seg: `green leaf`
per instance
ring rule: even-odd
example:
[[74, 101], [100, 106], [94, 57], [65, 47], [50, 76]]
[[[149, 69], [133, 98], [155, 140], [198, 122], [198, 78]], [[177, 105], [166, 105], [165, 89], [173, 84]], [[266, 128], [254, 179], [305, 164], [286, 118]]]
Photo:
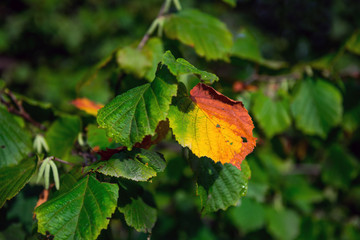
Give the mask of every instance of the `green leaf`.
[[157, 218], [157, 212], [153, 198], [151, 194], [143, 189], [141, 186], [131, 181], [121, 180], [119, 182], [120, 188], [119, 195], [120, 195], [118, 208], [120, 212], [124, 214], [125, 220], [128, 225], [135, 228], [138, 232], [151, 232], [151, 230], [154, 226]]
[[150, 69], [146, 72], [145, 78], [149, 81], [150, 81], [154, 80], [156, 72], [159, 62], [161, 62], [164, 53], [164, 49], [162, 41], [158, 38], [150, 38], [148, 42], [144, 45], [143, 51], [149, 56], [150, 56], [151, 61], [151, 65]]
[[128, 74], [133, 74], [139, 78], [140, 78], [144, 77], [146, 73], [151, 66], [151, 61], [141, 50], [131, 46], [128, 46], [121, 49], [117, 52], [117, 61], [120, 67], [121, 68]]
[[228, 4], [233, 7], [237, 6], [236, 5], [237, 0], [221, 0], [224, 2]]
[[164, 26], [165, 33], [169, 38], [178, 40], [187, 45], [194, 47], [197, 54], [209, 60], [218, 60], [216, 59], [228, 60], [228, 56], [232, 46], [232, 36], [226, 25], [217, 19], [209, 15], [196, 10], [191, 10], [183, 10], [175, 14], [170, 15], [165, 19]]
[[30, 137], [24, 129], [22, 129], [9, 112], [4, 109], [0, 108], [0, 168], [3, 167], [17, 164], [28, 155], [31, 151], [31, 141]]
[[345, 131], [350, 132], [350, 133], [353, 132], [359, 127], [360, 123], [360, 105], [358, 105], [353, 108], [347, 111], [345, 111], [342, 123], [342, 125]]
[[26, 158], [17, 165], [13, 166], [9, 166], [0, 168], [0, 209], [6, 201], [14, 197], [25, 185], [29, 181], [31, 177], [34, 173], [36, 169], [36, 162], [34, 158]]
[[257, 230], [263, 227], [265, 223], [265, 211], [264, 206], [248, 198], [245, 198], [241, 200], [241, 205], [230, 209], [228, 213], [231, 221], [237, 227], [241, 229], [241, 231], [245, 233]]
[[204, 71], [202, 71], [198, 69], [185, 60], [181, 58], [175, 59], [175, 58], [170, 51], [167, 51], [163, 56], [162, 60], [162, 64], [165, 64], [168, 68], [171, 73], [175, 76], [178, 77], [185, 74], [192, 74], [196, 75], [204, 82], [210, 84], [214, 83], [214, 82], [219, 80], [219, 78], [214, 74]]
[[166, 164], [165, 160], [162, 155], [162, 154], [155, 152], [143, 149], [134, 149], [131, 151], [123, 151], [119, 153], [114, 155], [107, 161], [102, 161], [97, 164], [92, 168], [97, 170], [96, 171], [105, 175], [116, 177], [121, 177], [137, 181], [146, 181], [150, 178], [156, 176], [158, 172], [164, 171]]
[[332, 145], [328, 151], [326, 159], [322, 166], [323, 166], [322, 173], [322, 177], [323, 181], [329, 184], [339, 188], [346, 189], [349, 187], [352, 180], [355, 179], [358, 174], [359, 170], [359, 165], [355, 157], [351, 155], [343, 148], [339, 145]]
[[231, 164], [227, 164], [216, 163], [210, 159], [204, 157], [199, 159], [192, 155], [192, 162], [197, 181], [197, 193], [200, 197], [202, 210], [203, 214], [216, 211], [220, 209], [225, 210], [230, 206], [236, 205], [240, 198], [246, 195], [248, 186], [248, 180], [250, 177], [251, 172], [246, 160], [243, 160], [240, 170]]
[[4, 231], [0, 232], [0, 240], [13, 240], [26, 239], [26, 234], [21, 223], [13, 223], [15, 224], [11, 224], [8, 228], [7, 227]]
[[76, 140], [78, 135], [81, 131], [81, 122], [80, 117], [67, 115], [64, 115], [54, 122], [46, 133], [45, 137], [48, 143], [50, 150], [50, 155], [63, 159], [70, 155], [71, 150]]
[[99, 147], [99, 149], [104, 150], [106, 150], [106, 148], [115, 148], [119, 145], [109, 139], [106, 134], [106, 130], [98, 127], [98, 126], [94, 124], [91, 124], [87, 126], [87, 141], [88, 145], [92, 148]]
[[238, 34], [231, 50], [231, 55], [237, 57], [254, 62], [272, 69], [278, 69], [282, 68], [286, 66], [286, 63], [281, 61], [270, 60], [264, 59], [262, 55], [257, 41], [255, 37], [246, 29], [242, 29]]
[[161, 60], [163, 52], [164, 52], [162, 42], [159, 38], [150, 38], [142, 49], [139, 49], [135, 46], [128, 46], [118, 50], [117, 55], [117, 61], [119, 65], [126, 73], [135, 75], [139, 78], [145, 77], [147, 80], [152, 81], [155, 77], [155, 73], [157, 69], [158, 64]]
[[301, 81], [300, 86], [296, 89], [293, 101], [291, 107], [292, 112], [295, 119], [296, 126], [305, 133], [311, 135], [318, 135], [325, 139], [330, 129], [340, 123], [342, 116], [343, 109], [342, 108], [342, 97], [340, 92], [332, 85], [320, 79], [314, 80], [308, 78]]
[[278, 210], [272, 207], [273, 208], [268, 208], [266, 212], [267, 226], [268, 231], [274, 238], [284, 240], [290, 240], [295, 239], [299, 235], [300, 229], [300, 219], [297, 213], [292, 210], [288, 209], [280, 209]]
[[303, 178], [298, 176], [291, 176], [286, 178], [285, 184], [285, 188], [283, 191], [284, 198], [288, 201], [291, 202], [300, 208], [304, 212], [308, 214], [312, 211], [311, 203], [317, 203], [323, 199], [322, 193], [318, 190], [312, 187], [310, 183]]
[[168, 83], [159, 77], [156, 77], [154, 81], [132, 89], [118, 96], [98, 111], [97, 120], [100, 127], [107, 129], [107, 135], [126, 147], [131, 148], [135, 143], [140, 142], [147, 135], [154, 135], [156, 128], [160, 120], [165, 120], [167, 116], [172, 97], [177, 93], [177, 85]]
[[354, 33], [346, 43], [346, 49], [353, 53], [358, 54], [360, 55], [360, 30], [358, 30], [354, 32]]
[[262, 129], [265, 133], [268, 138], [272, 138], [276, 134], [280, 133], [287, 129], [290, 126], [291, 122], [289, 104], [286, 99], [280, 100], [274, 100], [269, 97], [265, 96], [262, 92], [258, 92], [255, 96], [253, 109], [254, 116], [259, 123]]
[[[20, 191], [16, 196], [15, 200], [12, 205], [11, 203], [11, 208], [7, 211], [6, 218], [8, 220], [16, 220], [16, 222], [20, 221], [23, 225], [27, 232], [31, 232], [33, 223], [33, 210], [38, 200], [38, 196], [29, 196], [25, 194], [26, 190], [22, 191]], [[26, 239], [24, 238], [16, 238], [19, 239]]]
[[114, 211], [115, 211], [118, 197], [118, 186], [114, 184], [104, 183], [99, 182], [92, 176], [88, 175], [77, 183], [73, 188], [66, 193], [62, 194], [38, 207], [35, 211], [38, 221], [38, 231], [45, 235], [47, 231], [55, 237], [55, 239], [96, 239], [102, 229], [106, 228]]

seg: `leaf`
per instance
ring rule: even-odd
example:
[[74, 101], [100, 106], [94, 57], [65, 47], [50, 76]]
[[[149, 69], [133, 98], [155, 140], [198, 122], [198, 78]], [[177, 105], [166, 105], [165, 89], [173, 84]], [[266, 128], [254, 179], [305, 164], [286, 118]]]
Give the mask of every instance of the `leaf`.
[[212, 84], [220, 79], [214, 74], [199, 70], [184, 59], [180, 58], [176, 59], [175, 58], [170, 51], [167, 51], [163, 56], [162, 60], [162, 64], [165, 64], [173, 75], [178, 77], [185, 74], [193, 74], [199, 76], [200, 79], [206, 83]]
[[[25, 194], [26, 190], [23, 191], [20, 191], [16, 196], [13, 203], [8, 205], [12, 206], [11, 207], [7, 212], [6, 217], [7, 220], [16, 220], [16, 222], [20, 222], [26, 230], [27, 232], [31, 232], [33, 223], [33, 210], [35, 205], [38, 199], [34, 196], [29, 196]], [[26, 239], [24, 238], [17, 238], [20, 239]], [[6, 238], [9, 239], [11, 238]]]
[[202, 158], [198, 159], [194, 157], [192, 159], [193, 169], [195, 173], [197, 181], [197, 195], [199, 195], [201, 202], [202, 211], [204, 214], [216, 211], [220, 209], [225, 210], [230, 206], [236, 205], [240, 198], [247, 194], [248, 180], [251, 174], [250, 169], [246, 161], [243, 162], [241, 171], [233, 165], [229, 164], [214, 163], [214, 162], [207, 158]]
[[237, 0], [221, 0], [224, 2], [228, 4], [233, 7], [237, 6], [236, 5]]
[[259, 64], [269, 68], [275, 69], [279, 69], [285, 67], [286, 63], [281, 61], [271, 60], [264, 59], [262, 55], [256, 39], [251, 33], [251, 32], [246, 29], [242, 29], [238, 34], [235, 41], [231, 51], [232, 56], [238, 57], [247, 60], [252, 61]]
[[341, 189], [348, 189], [352, 180], [355, 179], [358, 174], [359, 170], [359, 165], [355, 157], [349, 154], [345, 149], [338, 145], [334, 145], [329, 148], [327, 154], [326, 159], [323, 165], [322, 174], [322, 178], [324, 182]]
[[360, 55], [360, 30], [358, 30], [354, 32], [354, 33], [346, 43], [346, 49], [356, 54]]
[[274, 208], [268, 208], [266, 214], [267, 223], [267, 227], [268, 231], [274, 238], [284, 240], [290, 240], [295, 239], [299, 235], [300, 229], [300, 219], [297, 213], [289, 209], [285, 209], [277, 210]]
[[121, 68], [128, 74], [133, 74], [137, 77], [140, 78], [144, 77], [146, 73], [151, 66], [151, 61], [141, 50], [131, 46], [128, 46], [121, 49], [117, 52], [117, 61], [120, 67]]
[[72, 103], [74, 106], [81, 110], [82, 110], [91, 115], [96, 116], [99, 109], [103, 107], [105, 105], [99, 104], [98, 104], [86, 98], [78, 98], [74, 100], [73, 99]]
[[330, 129], [340, 123], [342, 116], [343, 109], [342, 108], [342, 97], [340, 92], [332, 85], [320, 79], [314, 80], [308, 78], [301, 81], [300, 85], [295, 92], [293, 101], [291, 105], [291, 109], [295, 120], [296, 126], [305, 133], [311, 135], [318, 135], [323, 138], [326, 137]]
[[119, 145], [115, 143], [106, 135], [106, 130], [98, 127], [98, 126], [94, 124], [91, 124], [87, 126], [87, 142], [88, 144], [91, 148], [96, 149], [104, 150], [108, 148], [115, 148]]
[[205, 156], [210, 158], [216, 162], [226, 163], [230, 163], [239, 168], [242, 161], [248, 154], [252, 152], [256, 144], [256, 138], [251, 134], [254, 127], [251, 118], [241, 102], [231, 100], [207, 85], [200, 83], [190, 91], [190, 96], [188, 96], [183, 85], [179, 85], [179, 92], [177, 97], [173, 99], [173, 104], [170, 108], [169, 115], [170, 125], [177, 141], [184, 147], [189, 147], [196, 156], [200, 157]]
[[241, 205], [230, 209], [228, 213], [231, 221], [235, 226], [241, 229], [241, 231], [245, 233], [257, 230], [262, 228], [265, 224], [265, 211], [264, 206], [246, 197], [241, 200]]
[[157, 212], [154, 201], [151, 194], [147, 192], [139, 185], [133, 182], [121, 180], [119, 182], [120, 188], [119, 195], [121, 196], [119, 200], [119, 211], [124, 214], [125, 220], [128, 225], [135, 228], [138, 232], [151, 232], [151, 230], [154, 226], [157, 218]]
[[146, 135], [154, 135], [156, 128], [160, 120], [165, 120], [167, 116], [172, 97], [176, 94], [177, 87], [175, 84], [171, 84], [158, 77], [156, 77], [154, 81], [132, 89], [118, 96], [114, 99], [98, 112], [97, 120], [100, 127], [106, 128], [108, 136], [126, 147], [131, 148], [136, 142], [141, 142]]
[[31, 177], [34, 173], [36, 169], [36, 162], [34, 158], [26, 158], [18, 164], [14, 166], [8, 166], [0, 168], [0, 209], [6, 201], [14, 197], [25, 185], [29, 181]]
[[53, 123], [46, 133], [45, 137], [48, 143], [50, 150], [50, 155], [60, 158], [66, 158], [70, 153], [76, 140], [78, 135], [81, 131], [81, 122], [80, 117], [67, 115], [63, 115], [57, 120]]
[[209, 60], [218, 60], [216, 59], [228, 60], [228, 56], [233, 43], [232, 40], [232, 36], [226, 25], [217, 19], [209, 15], [196, 10], [183, 10], [175, 14], [172, 14], [165, 18], [164, 27], [164, 31], [167, 36], [172, 39], [177, 39], [187, 45], [194, 47], [197, 54]]
[[253, 111], [255, 119], [256, 119], [268, 138], [272, 138], [276, 134], [281, 133], [289, 127], [291, 123], [289, 103], [286, 99], [280, 100], [274, 100], [269, 97], [265, 96], [262, 92], [258, 92], [254, 97], [254, 102]]
[[45, 235], [47, 231], [57, 239], [96, 239], [102, 229], [106, 228], [110, 220], [109, 220], [116, 207], [118, 196], [118, 186], [114, 184], [104, 183], [99, 182], [92, 176], [88, 175], [77, 183], [73, 188], [66, 193], [60, 195], [53, 199], [48, 201], [40, 206], [35, 211], [38, 221], [38, 231]]
[[143, 48], [143, 50], [149, 57], [150, 55], [151, 63], [151, 68], [146, 72], [145, 77], [148, 81], [153, 81], [155, 77], [157, 68], [159, 63], [162, 59], [164, 52], [164, 48], [161, 39], [157, 38], [150, 38]]
[[137, 47], [133, 46], [128, 46], [118, 50], [117, 55], [117, 61], [119, 65], [126, 73], [136, 75], [139, 79], [144, 77], [151, 82], [155, 77], [155, 73], [157, 69], [158, 64], [161, 60], [164, 51], [163, 48], [162, 41], [158, 38], [151, 38], [142, 49], [138, 49]]
[[121, 177], [129, 179], [136, 181], [146, 181], [150, 178], [156, 176], [158, 172], [164, 171], [166, 164], [165, 160], [162, 155], [162, 154], [155, 152], [143, 149], [134, 149], [131, 151], [123, 151], [119, 153], [114, 155], [107, 161], [102, 161], [95, 165], [93, 169], [102, 174], [111, 176], [116, 177]]
[[14, 165], [19, 163], [23, 159], [27, 157], [28, 153], [30, 153], [32, 149], [31, 146], [31, 140], [29, 134], [21, 128], [10, 113], [4, 109], [0, 108], [0, 168], [2, 167]]
[[304, 212], [308, 214], [313, 210], [312, 203], [320, 202], [324, 198], [321, 192], [315, 188], [312, 187], [307, 180], [298, 176], [290, 176], [286, 178], [285, 184], [285, 188], [283, 191], [283, 195], [286, 200], [293, 203]]

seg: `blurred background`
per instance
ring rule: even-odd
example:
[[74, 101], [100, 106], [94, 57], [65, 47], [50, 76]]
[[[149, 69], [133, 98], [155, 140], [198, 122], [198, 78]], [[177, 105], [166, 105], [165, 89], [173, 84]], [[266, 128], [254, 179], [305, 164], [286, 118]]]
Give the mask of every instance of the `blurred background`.
[[[360, 239], [360, 163], [360, 33], [360, 0], [239, 0], [234, 8], [222, 0], [181, 0], [182, 9], [196, 8], [225, 22], [235, 39], [231, 57], [227, 60], [208, 61], [197, 55], [194, 49], [164, 35], [161, 37], [165, 50], [171, 50], [176, 57], [183, 57], [195, 66], [218, 75], [221, 80], [212, 86], [232, 99], [243, 101], [254, 121], [258, 146], [247, 158], [252, 171], [247, 194], [237, 205], [227, 210], [201, 216], [193, 175], [190, 168], [182, 156], [180, 146], [170, 137], [158, 148], [165, 154], [168, 165], [165, 172], [146, 185], [154, 194], [158, 210], [158, 219], [152, 234], [152, 239], [347, 239]], [[115, 96], [147, 81], [130, 74], [124, 73], [114, 60], [97, 72], [96, 65], [116, 50], [129, 45], [138, 44], [157, 15], [163, 0], [138, 1], [134, 0], [76, 0], [1, 0], [0, 5], [0, 77], [12, 91], [48, 105], [53, 111], [73, 113], [78, 112], [69, 102], [78, 97], [86, 97], [95, 102], [105, 104]], [[1, 211], [0, 239], [22, 239], [32, 234], [32, 212], [42, 187], [28, 186]], [[128, 228], [120, 217], [111, 222], [109, 230], [103, 231], [99, 239], [146, 239], [147, 235]], [[37, 103], [33, 109], [29, 104], [28, 110], [36, 120], [46, 116], [50, 121], [54, 116], [36, 112]], [[306, 108], [307, 99], [316, 110]]]

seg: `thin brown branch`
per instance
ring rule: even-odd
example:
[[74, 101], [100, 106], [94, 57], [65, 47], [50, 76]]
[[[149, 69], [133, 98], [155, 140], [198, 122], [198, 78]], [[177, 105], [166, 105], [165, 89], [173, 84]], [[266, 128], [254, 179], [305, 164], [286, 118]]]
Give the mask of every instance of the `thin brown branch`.
[[[145, 45], [148, 40], [149, 40], [150, 36], [152, 33], [153, 32], [147, 31], [145, 35], [143, 37], [137, 48], [140, 49], [142, 49]], [[167, 1], [165, 0], [161, 7], [155, 20], [155, 22], [157, 18], [158, 19], [163, 16], [166, 12], [167, 5]]]
[[17, 99], [16, 97], [10, 90], [6, 89], [7, 90], [0, 92], [6, 95], [10, 100], [9, 102], [4, 99], [0, 96], [0, 102], [6, 106], [9, 112], [21, 117], [28, 122], [35, 126], [41, 130], [45, 131], [46, 129], [46, 127], [40, 123], [31, 118], [31, 116], [27, 113], [23, 107], [22, 102], [22, 101]]
[[54, 157], [52, 157], [52, 160], [54, 160], [58, 162], [72, 166], [76, 165], [74, 164], [61, 159]]
[[281, 75], [272, 76], [270, 75], [262, 75], [255, 73], [246, 81], [246, 84], [251, 84], [252, 82], [259, 81], [267, 82], [270, 81], [278, 82], [285, 81], [291, 79], [299, 79], [301, 78], [301, 74], [297, 73], [293, 73]]

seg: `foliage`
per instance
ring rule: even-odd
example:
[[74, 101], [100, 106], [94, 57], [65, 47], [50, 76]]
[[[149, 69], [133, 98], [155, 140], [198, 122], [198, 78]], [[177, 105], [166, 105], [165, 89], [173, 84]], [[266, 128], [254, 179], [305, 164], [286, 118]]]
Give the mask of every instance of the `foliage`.
[[[359, 189], [360, 73], [360, 4], [352, 1], [288, 1], [285, 5], [280, 1], [219, 0], [215, 1], [171, 0], [124, 1], [120, 4], [115, 1], [6, 1], [0, 2], [0, 13], [4, 18], [0, 25], [0, 239], [145, 239], [149, 237], [156, 239], [360, 239]], [[36, 181], [45, 177], [45, 187]]]

